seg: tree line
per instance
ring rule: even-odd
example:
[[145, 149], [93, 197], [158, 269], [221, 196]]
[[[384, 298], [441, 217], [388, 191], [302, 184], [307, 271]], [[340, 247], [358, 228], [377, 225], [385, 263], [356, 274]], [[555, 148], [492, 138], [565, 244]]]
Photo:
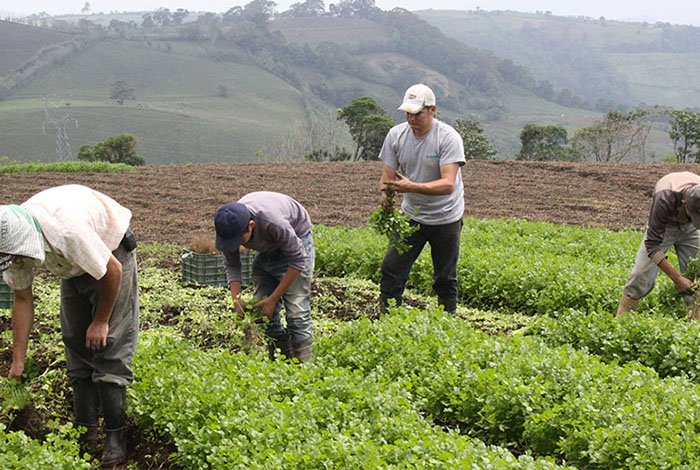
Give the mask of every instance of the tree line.
[[[663, 110], [657, 107], [654, 111], [638, 109], [627, 112], [612, 110], [590, 126], [577, 129], [570, 139], [566, 129], [562, 125], [529, 123], [524, 126], [520, 133], [521, 148], [515, 156], [516, 160], [537, 161], [583, 161], [603, 163], [616, 163], [628, 161], [646, 162], [645, 147], [652, 124], [652, 119], [663, 120], [669, 125], [669, 137], [673, 144], [673, 161], [680, 163], [700, 163], [700, 112], [684, 109]], [[359, 97], [337, 111], [337, 119], [346, 123], [355, 144], [353, 152], [343, 150], [334, 154], [328, 150], [315, 150], [305, 155], [306, 160], [377, 160], [386, 132], [396, 123], [376, 101], [369, 97]], [[496, 151], [476, 119], [458, 118], [451, 124], [463, 139], [466, 159], [494, 159]]]
[[[600, 163], [615, 163], [633, 161], [644, 162], [646, 141], [651, 127], [651, 118], [665, 119], [669, 127], [669, 137], [673, 144], [673, 155], [667, 159], [679, 163], [700, 163], [700, 112], [684, 109], [658, 110], [654, 113], [640, 108], [626, 113], [612, 110], [590, 126], [577, 129], [571, 138], [563, 125], [527, 123], [520, 131], [521, 148], [514, 156], [515, 160], [532, 161], [584, 161]], [[364, 96], [352, 100], [348, 105], [337, 110], [336, 120], [345, 125], [354, 143], [354, 148], [350, 150], [338, 144], [338, 132], [332, 125], [294, 132], [284, 138], [288, 147], [259, 151], [258, 156], [264, 159], [276, 159], [276, 153], [284, 153], [287, 159], [302, 159], [308, 161], [366, 161], [377, 160], [386, 134], [396, 123], [377, 101], [370, 97]], [[121, 134], [92, 145], [82, 145], [77, 159], [90, 162], [101, 161], [139, 166], [146, 163], [145, 157], [136, 154], [136, 138], [129, 134]], [[466, 160], [490, 160], [496, 158], [497, 152], [485, 134], [478, 120], [461, 117], [451, 123], [464, 142]], [[311, 135], [315, 138], [314, 142], [309, 141]]]

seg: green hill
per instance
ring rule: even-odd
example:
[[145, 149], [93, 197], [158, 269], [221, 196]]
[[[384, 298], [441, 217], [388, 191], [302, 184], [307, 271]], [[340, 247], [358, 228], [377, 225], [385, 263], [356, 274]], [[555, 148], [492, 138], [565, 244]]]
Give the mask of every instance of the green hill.
[[[113, 135], [127, 132], [137, 137], [137, 149], [149, 163], [252, 161], [260, 154], [277, 159], [298, 159], [311, 149], [353, 146], [347, 131], [335, 119], [335, 109], [360, 96], [372, 96], [399, 122], [404, 116], [395, 110], [406, 87], [421, 81], [430, 84], [437, 92], [440, 118], [450, 123], [461, 116], [479, 120], [502, 158], [510, 158], [519, 148], [519, 132], [526, 123], [561, 124], [571, 133], [599, 118], [601, 114], [541, 93], [542, 77], [509, 57], [506, 50], [515, 56], [538, 58], [522, 41], [514, 41], [528, 15], [476, 15], [465, 12], [419, 12], [444, 29], [441, 18], [464, 32], [462, 37], [453, 37], [407, 11], [374, 12], [350, 17], [280, 17], [264, 23], [238, 16], [227, 23], [215, 16], [190, 18], [186, 24], [145, 29], [133, 21], [134, 15], [91, 22], [88, 15], [71, 28], [70, 43], [49, 59], [21, 57], [35, 65], [24, 75], [10, 74], [0, 77], [0, 92], [5, 85], [5, 99], [0, 102], [0, 124], [6, 131], [0, 143], [0, 153], [18, 161], [56, 159], [57, 139], [69, 143], [74, 157], [81, 145], [95, 143]], [[645, 94], [646, 81], [636, 83], [625, 78], [634, 69], [623, 61], [633, 56], [620, 50], [638, 48], [634, 30], [607, 22], [605, 27], [616, 47], [607, 56], [596, 53], [590, 63], [609, 56], [597, 76], [583, 80], [589, 88], [571, 88], [590, 102], [597, 92], [609, 100], [634, 90]], [[659, 158], [671, 152], [667, 132], [658, 124], [650, 137], [649, 152]], [[119, 105], [109, 94], [116, 81], [125, 81], [136, 97]], [[494, 32], [491, 51], [476, 41], [463, 45], [466, 37], [487, 37]], [[658, 44], [653, 27], [643, 35], [642, 43]], [[554, 22], [565, 33], [559, 22], [540, 14], [531, 21]], [[594, 32], [570, 29], [577, 39]], [[663, 91], [656, 92], [643, 102], [652, 104]], [[547, 36], [539, 25], [529, 35]], [[678, 90], [673, 85], [664, 91], [669, 98]], [[561, 74], [575, 76], [574, 71], [563, 66]], [[542, 65], [555, 67], [556, 56]], [[11, 52], [0, 49], [0, 61]], [[56, 24], [70, 25], [64, 17]], [[554, 75], [543, 75], [555, 84]], [[678, 52], [677, 66], [684, 65]], [[0, 37], [6, 24], [0, 21]], [[47, 30], [33, 27], [40, 35]]]
[[0, 77], [30, 61], [33, 57], [45, 48], [70, 40], [73, 35], [58, 31], [36, 28], [29, 26], [0, 20], [0, 54]]
[[565, 88], [592, 101], [603, 100], [634, 107], [640, 103], [682, 108], [700, 106], [700, 28], [687, 26], [675, 26], [665, 23], [653, 24], [613, 21], [600, 19], [565, 17], [548, 14], [531, 14], [509, 11], [447, 11], [425, 10], [414, 13], [462, 43], [488, 50], [501, 57], [508, 58], [532, 71], [538, 79], [548, 81], [556, 88]]
[[[300, 92], [275, 76], [253, 65], [219, 62], [178, 52], [177, 45], [168, 52], [157, 49], [164, 44], [128, 41], [111, 39], [97, 42], [76, 56], [25, 86], [9, 100], [0, 101], [0, 127], [12, 130], [0, 152], [18, 160], [52, 160], [56, 156], [55, 127], [49, 122], [69, 117], [66, 127], [69, 139], [75, 154], [81, 144], [104, 140], [107, 136], [126, 132], [137, 136], [139, 152], [145, 155], [149, 163], [168, 163], [229, 160], [240, 161], [253, 160], [262, 143], [278, 137], [293, 121], [306, 119]], [[134, 91], [137, 100], [127, 101], [122, 107], [109, 99], [111, 83], [124, 79]], [[217, 96], [219, 86], [226, 87], [228, 97]], [[27, 131], [31, 132], [32, 139], [26, 139]], [[51, 116], [45, 117], [44, 107]]]

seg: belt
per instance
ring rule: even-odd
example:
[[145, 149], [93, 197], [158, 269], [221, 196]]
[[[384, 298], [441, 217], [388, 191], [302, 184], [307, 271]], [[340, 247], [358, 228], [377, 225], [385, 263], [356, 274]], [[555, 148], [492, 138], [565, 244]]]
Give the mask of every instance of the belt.
[[128, 252], [133, 251], [137, 246], [137, 241], [135, 235], [131, 229], [127, 229], [120, 243], [120, 247], [122, 247]]

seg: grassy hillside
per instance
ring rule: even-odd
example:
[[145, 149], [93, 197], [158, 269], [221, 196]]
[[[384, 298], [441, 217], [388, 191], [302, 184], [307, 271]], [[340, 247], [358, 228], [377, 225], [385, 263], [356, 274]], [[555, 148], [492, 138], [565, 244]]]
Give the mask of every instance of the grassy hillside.
[[676, 108], [700, 107], [700, 54], [686, 53], [629, 53], [627, 54], [607, 54], [606, 56], [615, 69], [617, 73], [624, 77], [628, 84], [630, 93], [636, 100], [650, 104], [659, 103]]
[[700, 107], [700, 51], [697, 43], [700, 39], [700, 28], [656, 24], [636, 23], [584, 18], [563, 17], [545, 14], [529, 14], [510, 11], [449, 11], [425, 10], [415, 13], [448, 35], [466, 44], [486, 49], [527, 67], [540, 79], [546, 79], [557, 88], [566, 88], [589, 99], [608, 98], [624, 104], [635, 106], [641, 103], [678, 107]]
[[[108, 40], [97, 43], [73, 59], [26, 86], [11, 99], [0, 103], [0, 126], [12, 130], [3, 142], [2, 153], [19, 160], [52, 159], [55, 154], [55, 128], [44, 119], [44, 96], [58, 94], [66, 97], [56, 109], [56, 99], [49, 102], [50, 119], [57, 120], [70, 116], [67, 132], [75, 154], [81, 144], [99, 142], [110, 135], [128, 132], [137, 137], [139, 151], [151, 163], [202, 161], [249, 161], [255, 159], [255, 152], [266, 142], [277, 139], [293, 122], [305, 119], [304, 108], [300, 92], [271, 74], [251, 65], [218, 62], [178, 53], [177, 44], [168, 53], [162, 43], [135, 43], [119, 40]], [[134, 90], [137, 99], [121, 106], [109, 98], [111, 84], [118, 80], [125, 80]], [[218, 86], [226, 86], [228, 97], [217, 97]], [[27, 130], [31, 130], [32, 139], [27, 139]]]
[[283, 18], [276, 20], [270, 25], [270, 29], [282, 32], [287, 40], [293, 43], [315, 47], [319, 44], [326, 41], [347, 45], [356, 45], [371, 39], [375, 41], [388, 40], [390, 35], [386, 28], [379, 24], [363, 18], [307, 17], [309, 18]]
[[[387, 12], [371, 20], [363, 18], [277, 18], [262, 28], [248, 21], [217, 28], [204, 27], [193, 20], [181, 27], [116, 32], [95, 28], [82, 47], [45, 67], [34, 79], [22, 82], [5, 101], [0, 101], [0, 124], [6, 131], [0, 143], [0, 153], [18, 161], [56, 159], [56, 124], [64, 124], [74, 157], [82, 144], [93, 144], [109, 136], [127, 132], [137, 136], [137, 149], [149, 163], [252, 161], [261, 151], [282, 159], [299, 158], [310, 149], [296, 144], [299, 139], [313, 140], [313, 148], [353, 147], [346, 130], [335, 120], [335, 110], [361, 95], [375, 98], [398, 123], [405, 117], [395, 110], [406, 87], [419, 81], [430, 84], [438, 94], [439, 118], [449, 123], [462, 116], [478, 120], [503, 159], [511, 158], [520, 149], [519, 134], [525, 123], [562, 124], [570, 133], [601, 118], [601, 113], [560, 105], [536, 93], [535, 78], [492, 53], [478, 48], [476, 39], [466, 46], [408, 12]], [[582, 43], [586, 36], [595, 33], [598, 43], [612, 42], [618, 49], [631, 41], [637, 31], [608, 22], [566, 20], [577, 27], [567, 28], [550, 15], [486, 14], [428, 11], [428, 16], [445, 20], [471, 38], [492, 38], [492, 46], [507, 48], [524, 59], [538, 53], [530, 44], [518, 39], [518, 32], [555, 42], [568, 34], [572, 42]], [[645, 83], [627, 85], [624, 78], [632, 68], [622, 62], [631, 55], [616, 52], [616, 61], [598, 69], [598, 75], [584, 80], [588, 87], [612, 99], [615, 87], [639, 89], [643, 94]], [[665, 130], [657, 127], [651, 135], [648, 152], [659, 159], [672, 151]], [[121, 106], [108, 96], [113, 82], [124, 80], [137, 97]], [[546, 38], [544, 23], [556, 24], [559, 37]], [[650, 43], [658, 40], [655, 27], [647, 29], [641, 37]], [[554, 55], [542, 63], [554, 67], [560, 57]], [[592, 63], [604, 56], [596, 52], [590, 56]], [[563, 66], [563, 75], [574, 73]], [[664, 90], [670, 96], [676, 88]]]
[[70, 40], [72, 35], [52, 30], [34, 28], [29, 26], [0, 20], [0, 70], [0, 77], [4, 75], [28, 61], [36, 54], [44, 48], [48, 46], [61, 43]]

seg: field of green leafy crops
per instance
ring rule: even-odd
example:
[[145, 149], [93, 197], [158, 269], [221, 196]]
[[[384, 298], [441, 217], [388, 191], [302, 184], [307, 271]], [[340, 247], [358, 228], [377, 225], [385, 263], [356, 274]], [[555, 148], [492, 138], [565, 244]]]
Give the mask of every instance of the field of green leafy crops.
[[[137, 379], [127, 392], [131, 434], [130, 467], [144, 468], [700, 468], [700, 367], [697, 363], [700, 325], [683, 321], [684, 305], [663, 275], [637, 314], [619, 318], [613, 314], [642, 235], [636, 231], [616, 232], [542, 223], [465, 219], [459, 268], [460, 304], [457, 317], [446, 315], [430, 296], [432, 269], [428, 252], [423, 253], [412, 271], [406, 305], [380, 317], [375, 306], [380, 265], [386, 241], [367, 228], [315, 227], [317, 270], [313, 293], [316, 357], [307, 365], [268, 360], [260, 323], [255, 317], [237, 318], [225, 289], [182, 284], [178, 271], [179, 245], [149, 244], [139, 247], [142, 333], [134, 364]], [[22, 384], [0, 381], [0, 467], [5, 468], [88, 468], [96, 463], [79, 454], [70, 420], [70, 393], [62, 367], [63, 355], [58, 328], [58, 298], [55, 280], [45, 279], [36, 291], [37, 313], [26, 380]], [[3, 349], [10, 349], [9, 310], [1, 310]], [[29, 409], [35, 421], [25, 420]]]

